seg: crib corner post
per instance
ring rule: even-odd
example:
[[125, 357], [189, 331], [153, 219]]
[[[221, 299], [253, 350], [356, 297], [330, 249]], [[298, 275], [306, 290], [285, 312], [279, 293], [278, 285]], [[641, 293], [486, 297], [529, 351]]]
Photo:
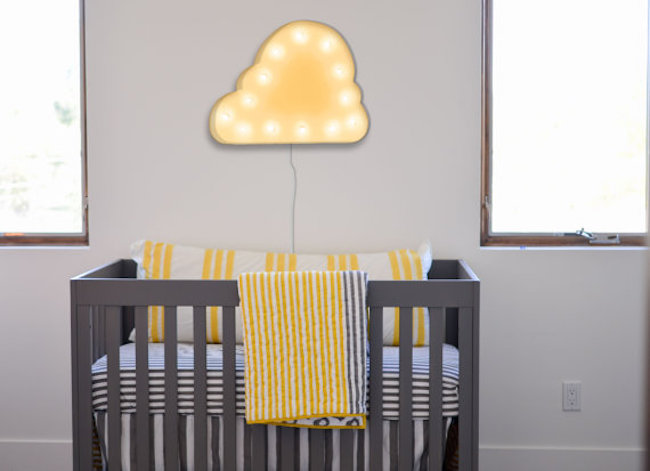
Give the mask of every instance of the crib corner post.
[[80, 306], [78, 302], [76, 281], [72, 279], [70, 284], [71, 304], [71, 363], [72, 397], [73, 465], [74, 471], [80, 471], [92, 468], [92, 415], [91, 394], [92, 394], [90, 353], [91, 349], [90, 331], [91, 327], [90, 320], [89, 306]]
[[473, 378], [473, 392], [472, 415], [472, 471], [478, 471], [479, 437], [478, 438], [479, 428], [479, 384], [480, 324], [480, 283], [475, 280], [473, 292], [472, 315], [473, 329], [472, 327], [473, 339], [473, 368], [472, 372]]
[[478, 281], [474, 283], [464, 307], [458, 309], [459, 339], [459, 372], [460, 376], [459, 401], [459, 466], [461, 471], [478, 471], [478, 439], [479, 417], [478, 413], [479, 357], [479, 302], [480, 294]]
[[78, 367], [77, 363], [78, 351], [78, 318], [76, 306], [76, 286], [74, 280], [70, 280], [71, 320], [71, 374], [72, 388], [71, 392], [72, 400], [72, 437], [73, 445], [72, 449], [73, 461], [73, 471], [80, 471], [79, 446], [79, 419], [78, 415], [79, 405], [78, 382]]

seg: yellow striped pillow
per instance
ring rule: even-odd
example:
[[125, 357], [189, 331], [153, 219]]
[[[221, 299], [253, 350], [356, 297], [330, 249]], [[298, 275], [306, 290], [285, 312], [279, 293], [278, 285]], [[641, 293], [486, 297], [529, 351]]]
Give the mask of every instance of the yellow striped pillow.
[[[235, 279], [243, 272], [317, 270], [362, 270], [368, 273], [370, 280], [410, 280], [425, 279], [431, 264], [429, 245], [423, 244], [418, 252], [405, 249], [379, 253], [339, 254], [326, 255], [273, 253], [190, 247], [146, 240], [134, 243], [131, 248], [133, 258], [138, 264], [137, 277], [141, 279]], [[384, 312], [383, 334], [385, 345], [399, 345], [399, 308], [386, 308]], [[149, 306], [149, 341], [161, 343], [164, 339], [164, 306]], [[428, 345], [428, 311], [423, 308], [414, 308], [413, 342], [415, 346]], [[206, 314], [207, 327], [206, 340], [211, 343], [221, 343], [221, 308], [208, 306]], [[178, 341], [189, 342], [193, 341], [192, 308], [180, 306], [178, 310]], [[241, 314], [238, 307], [236, 322], [238, 344], [242, 342], [242, 325]]]

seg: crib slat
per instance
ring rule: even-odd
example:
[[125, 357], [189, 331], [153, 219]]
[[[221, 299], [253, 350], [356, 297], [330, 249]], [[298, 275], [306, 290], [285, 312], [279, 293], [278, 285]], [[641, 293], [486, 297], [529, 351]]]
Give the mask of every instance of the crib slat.
[[309, 467], [309, 471], [322, 471], [324, 468], [324, 441], [325, 439], [323, 430], [319, 429], [309, 429], [309, 454], [310, 452]]
[[413, 354], [412, 345], [413, 340], [412, 325], [412, 307], [404, 307], [400, 308], [399, 325], [399, 401], [399, 426], [398, 430], [399, 440], [399, 450], [398, 454], [399, 460], [399, 469], [407, 470], [412, 469], [413, 453], [412, 397], [412, 358]]
[[148, 311], [147, 307], [135, 307], [135, 314], [136, 344], [136, 434], [137, 438], [136, 449], [137, 456], [136, 457], [137, 468], [146, 470], [149, 469], [149, 457], [150, 453], [149, 448], [150, 439], [149, 420], [149, 379], [148, 356]]
[[193, 324], [194, 330], [193, 334], [194, 342], [194, 465], [196, 471], [205, 471], [207, 468], [207, 387], [206, 364], [206, 310], [205, 306], [194, 306], [194, 313]]
[[98, 355], [97, 359], [106, 354], [106, 318], [103, 311], [101, 314], [98, 305], [94, 312], [97, 313], [98, 319], [99, 345], [98, 343]]
[[179, 465], [178, 438], [178, 404], [177, 349], [177, 329], [176, 306], [164, 306], [164, 349], [165, 381], [165, 405], [164, 428], [164, 454], [165, 470], [177, 470]]
[[459, 439], [459, 471], [468, 471], [472, 469], [472, 451], [474, 448], [472, 431], [473, 413], [473, 386], [472, 365], [474, 352], [473, 351], [473, 327], [472, 308], [459, 308], [458, 312], [459, 348], [459, 373], [460, 377], [459, 394], [459, 413], [458, 417]]
[[341, 471], [353, 471], [353, 451], [354, 435], [355, 431], [342, 429], [340, 432], [340, 467]]
[[[369, 320], [370, 324], [369, 340], [370, 344], [370, 414], [369, 422], [370, 442], [370, 450], [381, 450], [383, 447], [383, 426], [382, 422], [383, 408], [383, 388], [382, 379], [383, 374], [382, 370], [383, 360], [383, 307], [371, 307]], [[369, 453], [370, 464], [369, 468], [373, 470], [383, 470], [383, 453]]]
[[251, 465], [252, 470], [257, 471], [266, 470], [267, 452], [267, 433], [266, 426], [262, 425], [253, 425], [252, 428], [251, 462], [252, 466]]
[[92, 359], [95, 361], [106, 353], [105, 350], [105, 318], [99, 315], [98, 310], [94, 309], [91, 314], [92, 332]]
[[236, 469], [236, 451], [237, 447], [236, 432], [236, 401], [235, 350], [235, 308], [231, 306], [227, 306], [222, 309], [223, 315], [223, 336], [222, 340], [223, 344], [223, 396], [224, 406], [223, 415], [224, 425], [223, 444], [224, 454], [223, 461], [225, 470]]
[[90, 339], [91, 335], [90, 324], [90, 317], [95, 314], [96, 308], [85, 305], [73, 306], [73, 331], [77, 338], [77, 349], [73, 353], [73, 361], [77, 361], [73, 368], [73, 377], [76, 370], [77, 391], [75, 397], [78, 404], [78, 411], [73, 407], [73, 426], [78, 427], [76, 449], [75, 454], [78, 450], [78, 462], [75, 462], [75, 471], [92, 469], [92, 405], [91, 349]]
[[288, 427], [279, 427], [281, 443], [281, 452], [280, 463], [282, 471], [291, 471], [295, 469], [294, 461], [295, 447], [294, 449], [295, 429]]
[[429, 322], [430, 326], [429, 339], [429, 442], [428, 446], [429, 454], [429, 469], [434, 470], [442, 469], [442, 451], [443, 447], [442, 426], [442, 354], [443, 332], [443, 318], [445, 314], [445, 308], [429, 308]]
[[107, 370], [107, 377], [108, 383], [107, 387], [108, 439], [108, 447], [109, 451], [108, 462], [108, 467], [109, 471], [119, 471], [121, 468], [121, 421], [120, 398], [120, 361], [119, 352], [121, 336], [121, 310], [119, 307], [111, 306], [106, 307], [100, 306], [99, 316], [106, 316], [106, 336], [108, 361]]

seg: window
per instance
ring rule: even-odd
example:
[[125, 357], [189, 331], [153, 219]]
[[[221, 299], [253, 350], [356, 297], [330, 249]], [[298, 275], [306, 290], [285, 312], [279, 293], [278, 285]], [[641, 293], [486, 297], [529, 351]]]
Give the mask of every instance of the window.
[[646, 0], [619, 0], [615, 2], [587, 0], [484, 0], [483, 52], [482, 205], [481, 245], [584, 245], [599, 243], [644, 244], [647, 213], [647, 124], [648, 8]]
[[0, 8], [0, 55], [2, 59], [3, 71], [0, 80], [0, 244], [9, 245], [38, 244], [86, 244], [88, 240], [86, 202], [83, 49], [83, 4], [77, 0], [28, 0], [16, 2], [5, 2]]

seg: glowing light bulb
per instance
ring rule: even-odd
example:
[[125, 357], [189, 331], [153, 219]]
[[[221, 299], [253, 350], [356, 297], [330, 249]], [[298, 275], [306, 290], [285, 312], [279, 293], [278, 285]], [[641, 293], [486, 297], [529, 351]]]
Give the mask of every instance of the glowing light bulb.
[[349, 117], [348, 118], [346, 122], [346, 123], [348, 127], [354, 129], [354, 128], [358, 128], [361, 124], [362, 122], [361, 118], [357, 115], [353, 115]]
[[346, 69], [343, 65], [339, 64], [335, 65], [333, 69], [333, 73], [336, 78], [341, 79], [345, 78], [346, 74]]
[[320, 45], [323, 52], [331, 52], [335, 46], [336, 42], [335, 38], [329, 37], [325, 37], [327, 38], [323, 39]]
[[240, 136], [246, 136], [250, 135], [251, 131], [251, 125], [245, 122], [242, 122], [238, 124], [236, 128], [237, 132]]
[[267, 70], [262, 70], [258, 75], [257, 77], [258, 81], [261, 85], [265, 85], [271, 82], [271, 73]]
[[276, 60], [282, 59], [285, 55], [285, 51], [284, 47], [278, 44], [272, 44], [269, 49], [269, 53], [272, 58]]
[[340, 94], [340, 103], [345, 106], [350, 105], [352, 102], [352, 95], [349, 91], [345, 91]]
[[328, 123], [325, 128], [326, 134], [330, 136], [334, 136], [340, 132], [340, 125], [338, 121], [333, 120]]
[[264, 129], [267, 134], [270, 135], [274, 136], [278, 134], [280, 128], [278, 123], [274, 121], [269, 121], [265, 123]]
[[224, 110], [219, 116], [220, 120], [225, 123], [229, 123], [232, 122], [233, 116], [233, 115], [232, 111], [228, 110]]
[[296, 129], [296, 133], [299, 137], [303, 138], [306, 137], [309, 133], [309, 128], [307, 124], [303, 122], [301, 122], [297, 124]]
[[308, 39], [308, 35], [306, 31], [304, 29], [300, 28], [294, 31], [293, 36], [294, 41], [300, 44], [302, 44], [306, 43]]
[[242, 102], [244, 106], [249, 107], [254, 107], [256, 104], [256, 97], [251, 94], [245, 94], [242, 98]]

